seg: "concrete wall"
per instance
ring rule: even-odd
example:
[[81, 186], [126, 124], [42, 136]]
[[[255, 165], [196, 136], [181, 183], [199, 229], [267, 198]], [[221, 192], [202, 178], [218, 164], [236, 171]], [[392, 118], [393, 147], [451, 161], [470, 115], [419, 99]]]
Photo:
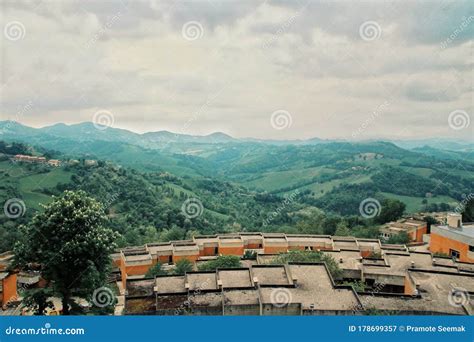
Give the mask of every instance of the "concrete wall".
[[262, 307], [262, 315], [270, 315], [268, 316], [277, 315], [289, 315], [287, 316], [296, 315], [301, 315], [302, 313], [301, 305], [296, 303], [292, 303], [282, 307], [278, 307], [272, 304], [263, 304]]
[[257, 304], [249, 304], [247, 305], [225, 305], [224, 308], [224, 315], [260, 315], [260, 306]]

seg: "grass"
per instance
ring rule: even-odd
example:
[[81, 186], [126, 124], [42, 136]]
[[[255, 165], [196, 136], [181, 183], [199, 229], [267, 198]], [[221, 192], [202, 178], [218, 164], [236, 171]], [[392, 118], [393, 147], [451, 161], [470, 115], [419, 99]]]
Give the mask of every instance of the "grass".
[[408, 167], [402, 167], [402, 169], [412, 174], [414, 174], [423, 177], [428, 178], [432, 175], [434, 171], [431, 169], [426, 168]]
[[66, 171], [62, 168], [51, 168], [47, 173], [38, 173], [34, 171], [29, 171], [24, 167], [17, 164], [14, 164], [9, 161], [0, 162], [0, 170], [9, 174], [9, 177], [2, 176], [2, 184], [4, 184], [7, 179], [10, 178], [9, 182], [14, 182], [18, 184], [18, 189], [27, 208], [38, 210], [42, 207], [38, 204], [43, 203], [47, 203], [51, 201], [51, 196], [42, 193], [42, 189], [53, 188], [58, 184], [71, 182], [70, 180], [72, 173]]
[[[400, 200], [406, 204], [406, 213], [412, 213], [416, 212], [421, 211], [424, 206], [422, 202], [425, 198], [421, 197], [404, 196], [391, 193], [382, 192], [381, 194], [387, 198], [396, 199]], [[446, 203], [455, 206], [457, 205], [457, 201], [451, 197], [445, 196], [437, 196], [435, 197], [427, 198], [428, 204], [433, 203]]]
[[280, 189], [284, 187], [292, 186], [306, 180], [310, 180], [314, 177], [320, 175], [324, 171], [329, 172], [333, 170], [322, 167], [312, 167], [314, 168], [301, 169], [285, 171], [281, 171], [269, 172], [263, 173], [261, 177], [252, 180], [244, 183], [244, 185], [250, 188], [257, 188], [262, 189], [266, 191], [272, 191]]

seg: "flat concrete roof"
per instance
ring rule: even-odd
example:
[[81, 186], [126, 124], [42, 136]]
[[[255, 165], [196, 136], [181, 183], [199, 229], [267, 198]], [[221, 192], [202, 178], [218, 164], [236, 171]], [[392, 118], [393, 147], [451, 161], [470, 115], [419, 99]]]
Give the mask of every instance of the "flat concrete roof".
[[128, 281], [127, 284], [127, 289], [128, 295], [133, 296], [138, 296], [153, 295], [155, 283], [155, 279], [141, 279], [143, 280], [133, 281]]
[[[427, 272], [412, 271], [409, 273], [417, 286], [422, 297], [429, 301], [429, 307], [434, 311], [446, 312], [446, 311], [455, 313], [459, 311], [460, 308], [450, 302], [450, 294], [453, 289], [460, 289], [465, 290], [471, 294], [474, 293], [474, 276], [470, 275], [456, 274], [447, 274]], [[468, 298], [465, 303], [472, 311], [473, 305], [472, 299]]]
[[463, 224], [460, 228], [456, 228], [450, 227], [446, 225], [433, 225], [431, 228], [431, 233], [435, 233], [455, 240], [461, 241], [465, 243], [470, 245], [474, 245], [474, 224], [468, 223], [470, 224]]
[[217, 307], [222, 308], [222, 299], [223, 301], [222, 294], [219, 292], [215, 293], [211, 292], [207, 293], [202, 293], [190, 294], [189, 299], [191, 306], [206, 307]]
[[151, 254], [155, 254], [158, 252], [170, 252], [173, 250], [173, 246], [170, 244], [166, 244], [154, 245], [152, 244], [147, 246]]
[[181, 293], [186, 292], [185, 285], [184, 287], [185, 281], [185, 276], [165, 276], [163, 277], [156, 277], [156, 291], [158, 294], [177, 293]]
[[279, 266], [262, 266], [264, 267], [255, 266], [252, 268], [252, 272], [253, 276], [257, 278], [260, 285], [287, 285], [291, 284], [287, 274], [284, 266], [277, 265]]
[[352, 290], [334, 288], [327, 271], [324, 265], [320, 264], [297, 265], [291, 264], [289, 267], [292, 276], [297, 278], [298, 284], [296, 288], [269, 288], [264, 287], [260, 288], [263, 303], [272, 304], [277, 295], [277, 291], [289, 298], [290, 303], [301, 303], [303, 309], [328, 310], [351, 310], [359, 305], [357, 298]]
[[399, 312], [424, 312], [435, 312], [456, 314], [460, 315], [464, 315], [465, 313], [463, 309], [459, 307], [452, 307], [448, 305], [447, 307], [441, 307], [438, 305], [434, 306], [431, 300], [421, 297], [422, 298], [416, 297], [392, 296], [386, 296], [367, 294], [359, 294], [359, 297], [363, 306], [367, 309], [374, 309], [384, 311], [389, 311], [393, 314], [397, 314]]
[[198, 272], [200, 273], [187, 273], [186, 276], [187, 283], [189, 284], [189, 291], [212, 290], [217, 290], [217, 277], [215, 272], [209, 273], [204, 273]]
[[224, 298], [224, 305], [244, 305], [259, 304], [258, 290], [254, 289], [247, 289], [243, 290], [231, 290], [223, 292]]
[[222, 282], [223, 288], [237, 288], [252, 287], [252, 283], [250, 275], [250, 269], [234, 269], [232, 270], [218, 270], [218, 277]]
[[[361, 261], [362, 257], [359, 251], [350, 251], [342, 250], [340, 251], [324, 251], [322, 252], [333, 257], [342, 269], [360, 270]], [[342, 264], [340, 261], [342, 258]]]
[[198, 252], [199, 250], [198, 246], [193, 244], [194, 245], [174, 245], [173, 247], [175, 252], [184, 251], [189, 251]]
[[241, 237], [244, 240], [262, 240], [263, 238], [264, 237], [260, 234], [242, 234]]
[[317, 244], [318, 243], [327, 243], [331, 244], [332, 243], [332, 239], [328, 237], [320, 236], [322, 237], [317, 236], [313, 236], [295, 235], [287, 235], [287, 240], [290, 242], [298, 242], [313, 243]]
[[139, 254], [135, 255], [125, 255], [125, 262], [128, 263], [138, 263], [143, 262], [150, 263], [152, 260], [152, 258], [150, 254]]

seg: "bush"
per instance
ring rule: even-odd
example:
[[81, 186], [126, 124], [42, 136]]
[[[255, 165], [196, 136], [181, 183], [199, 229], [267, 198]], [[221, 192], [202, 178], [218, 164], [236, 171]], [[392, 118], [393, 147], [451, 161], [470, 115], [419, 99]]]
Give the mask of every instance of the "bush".
[[207, 262], [202, 264], [198, 267], [199, 271], [212, 271], [217, 269], [218, 268], [238, 268], [242, 266], [241, 263], [240, 258], [236, 256], [230, 255], [226, 255], [228, 256], [219, 256], [217, 259], [213, 260]]
[[342, 271], [339, 266], [335, 259], [331, 256], [321, 252], [309, 251], [289, 251], [288, 253], [284, 253], [279, 255], [273, 260], [272, 264], [286, 264], [290, 262], [305, 262], [309, 263], [322, 262], [326, 263], [329, 271], [333, 278], [334, 279], [338, 279], [342, 277]]
[[183, 275], [188, 272], [191, 272], [193, 269], [193, 263], [187, 259], [182, 259], [176, 262], [176, 267], [174, 271], [175, 274], [178, 275]]
[[150, 268], [146, 274], [146, 277], [149, 278], [153, 278], [156, 276], [161, 275], [165, 275], [168, 273], [162, 269], [162, 264], [160, 263], [158, 263], [156, 264]]

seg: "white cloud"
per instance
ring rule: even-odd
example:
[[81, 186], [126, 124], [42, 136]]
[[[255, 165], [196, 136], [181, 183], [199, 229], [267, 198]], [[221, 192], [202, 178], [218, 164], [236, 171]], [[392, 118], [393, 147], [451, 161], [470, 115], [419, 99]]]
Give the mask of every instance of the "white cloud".
[[[431, 2], [431, 7], [424, 2], [354, 3], [344, 2], [223, 2], [214, 0], [194, 2], [168, 1], [110, 2], [38, 2], [36, 6], [26, 6], [24, 2], [8, 3], [1, 24], [2, 29], [11, 19], [24, 23], [26, 34], [22, 40], [3, 42], [1, 119], [19, 117], [21, 123], [42, 126], [60, 121], [68, 123], [88, 121], [97, 109], [106, 108], [115, 114], [115, 126], [141, 131], [166, 129], [180, 131], [191, 117], [197, 117], [187, 129], [189, 133], [203, 134], [218, 130], [240, 137], [247, 136], [277, 139], [319, 137], [349, 137], [385, 100], [391, 103], [364, 132], [363, 137], [420, 137], [438, 135], [465, 138], [472, 138], [472, 127], [459, 131], [452, 131], [445, 120], [452, 110], [462, 109], [472, 114], [472, 62], [470, 58], [472, 22], [447, 45], [440, 45], [470, 12], [465, 2], [449, 3]], [[270, 116], [276, 110], [285, 110], [292, 114], [292, 126], [284, 130], [274, 130], [270, 124]], [[380, 38], [366, 42], [359, 35], [359, 25], [368, 20], [376, 21], [381, 27]], [[195, 41], [183, 39], [182, 25], [191, 20], [201, 22], [204, 35]], [[21, 112], [21, 108], [31, 102], [33, 109]], [[442, 26], [433, 32], [434, 24]]]

